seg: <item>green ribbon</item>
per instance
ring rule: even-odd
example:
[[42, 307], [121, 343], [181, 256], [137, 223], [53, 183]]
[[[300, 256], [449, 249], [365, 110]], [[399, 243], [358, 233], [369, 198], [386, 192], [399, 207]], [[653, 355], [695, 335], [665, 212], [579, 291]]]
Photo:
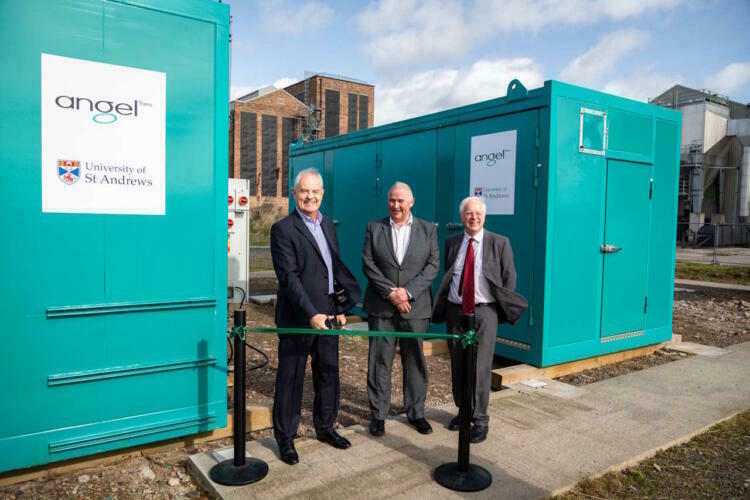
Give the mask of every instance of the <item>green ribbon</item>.
[[248, 330], [246, 326], [234, 326], [231, 331], [230, 336], [230, 340], [234, 338], [235, 336], [239, 336], [242, 341], [246, 341], [246, 334]]
[[334, 329], [322, 330], [306, 328], [249, 328], [246, 332], [255, 333], [288, 334], [295, 334], [300, 335], [304, 334], [327, 335], [361, 336], [364, 337], [391, 337], [402, 338], [454, 340], [461, 340], [462, 336], [455, 334], [433, 333], [427, 332], [423, 333], [409, 332], [368, 331], [352, 330], [340, 330]]
[[463, 349], [470, 345], [477, 345], [478, 341], [476, 332], [473, 328], [472, 330], [465, 331], [461, 337], [461, 343]]

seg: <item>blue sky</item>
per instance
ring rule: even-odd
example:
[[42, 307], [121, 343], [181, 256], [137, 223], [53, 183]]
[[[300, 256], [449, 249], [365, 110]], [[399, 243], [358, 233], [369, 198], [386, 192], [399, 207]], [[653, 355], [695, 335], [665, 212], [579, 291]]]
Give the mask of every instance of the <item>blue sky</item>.
[[380, 124], [505, 95], [506, 84], [516, 76], [529, 88], [539, 87], [544, 80], [557, 79], [640, 100], [655, 96], [677, 83], [712, 90], [744, 103], [750, 102], [750, 1], [746, 0], [487, 0], [465, 1], [443, 0], [380, 0], [361, 2], [273, 0], [269, 1], [230, 0], [232, 19], [232, 97], [271, 83], [281, 87], [302, 79], [305, 71], [336, 73], [364, 80], [375, 84], [375, 123]]

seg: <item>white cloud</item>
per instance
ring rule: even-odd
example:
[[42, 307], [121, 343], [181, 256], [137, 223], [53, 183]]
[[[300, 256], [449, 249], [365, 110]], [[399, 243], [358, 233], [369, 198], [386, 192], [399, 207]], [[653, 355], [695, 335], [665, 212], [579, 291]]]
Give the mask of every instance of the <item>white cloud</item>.
[[743, 62], [741, 63], [733, 63], [729, 64], [716, 74], [708, 76], [704, 81], [704, 87], [711, 90], [727, 95], [731, 97], [731, 94], [750, 82], [750, 62]]
[[635, 68], [631, 75], [626, 77], [609, 81], [604, 84], [600, 89], [605, 92], [632, 99], [646, 102], [649, 98], [656, 97], [676, 84], [684, 81], [683, 77], [679, 75], [675, 75], [658, 73], [653, 72], [653, 67]]
[[598, 0], [475, 0], [468, 2], [457, 0], [376, 0], [357, 16], [358, 27], [368, 40], [364, 48], [371, 56], [376, 67], [383, 69], [398, 69], [411, 65], [460, 56], [466, 53], [478, 42], [490, 40], [499, 34], [515, 31], [537, 31], [548, 26], [571, 25], [589, 25], [605, 20], [621, 20], [653, 11], [670, 9], [683, 0], [620, 0], [613, 2]]
[[260, 24], [264, 30], [273, 32], [286, 33], [300, 33], [319, 30], [327, 26], [332, 20], [334, 16], [334, 10], [326, 4], [315, 1], [309, 1], [300, 6], [291, 5], [284, 0], [273, 0], [260, 3]]
[[290, 77], [283, 77], [271, 83], [267, 83], [259, 85], [231, 85], [230, 90], [230, 100], [233, 100], [245, 95], [256, 90], [267, 86], [272, 85], [278, 89], [282, 89], [300, 80], [299, 79]]
[[611, 74], [620, 58], [633, 50], [644, 45], [649, 39], [648, 33], [638, 30], [620, 30], [605, 36], [593, 47], [573, 60], [562, 71], [560, 75], [561, 80], [572, 83], [589, 86], [597, 84], [606, 76]]
[[532, 59], [524, 58], [514, 59], [486, 59], [477, 61], [468, 68], [445, 68], [423, 72], [399, 81], [380, 83], [376, 89], [375, 106], [376, 126], [488, 99], [504, 96], [509, 82], [514, 78], [518, 78], [528, 89], [536, 88], [543, 83], [542, 71]]

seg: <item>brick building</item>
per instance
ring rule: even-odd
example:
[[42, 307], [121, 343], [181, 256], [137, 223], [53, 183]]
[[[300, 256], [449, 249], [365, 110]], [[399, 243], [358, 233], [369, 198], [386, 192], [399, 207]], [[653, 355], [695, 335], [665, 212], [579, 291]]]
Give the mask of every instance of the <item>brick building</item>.
[[284, 89], [265, 87], [232, 101], [230, 105], [229, 164], [229, 177], [250, 179], [251, 207], [257, 207], [267, 203], [286, 207], [289, 191], [289, 146], [303, 135], [305, 142], [327, 137], [331, 137], [373, 126], [374, 102], [374, 86], [348, 78], [321, 74], [315, 74]]

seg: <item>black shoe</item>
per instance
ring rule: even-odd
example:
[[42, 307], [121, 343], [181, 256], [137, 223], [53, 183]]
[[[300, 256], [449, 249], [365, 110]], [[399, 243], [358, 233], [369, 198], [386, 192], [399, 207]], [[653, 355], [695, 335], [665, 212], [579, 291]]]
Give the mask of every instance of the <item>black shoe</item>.
[[289, 441], [284, 441], [278, 442], [278, 444], [280, 455], [280, 459], [284, 462], [290, 465], [298, 464], [299, 458], [293, 443], [290, 439]]
[[479, 443], [483, 441], [487, 438], [488, 430], [488, 426], [480, 426], [474, 425], [471, 430], [470, 439], [470, 443]]
[[384, 427], [384, 420], [372, 419], [369, 426], [369, 430], [370, 434], [376, 437], [382, 436], [385, 432]]
[[409, 423], [415, 427], [417, 431], [421, 434], [429, 434], [433, 432], [431, 425], [423, 418], [413, 420], [409, 420]]
[[460, 427], [460, 420], [459, 416], [457, 416], [452, 419], [448, 425], [448, 429], [451, 431], [458, 431]]
[[350, 447], [351, 443], [345, 438], [336, 433], [336, 430], [331, 429], [323, 432], [317, 432], [317, 439], [322, 442], [329, 444], [336, 448], [341, 449], [346, 449]]

